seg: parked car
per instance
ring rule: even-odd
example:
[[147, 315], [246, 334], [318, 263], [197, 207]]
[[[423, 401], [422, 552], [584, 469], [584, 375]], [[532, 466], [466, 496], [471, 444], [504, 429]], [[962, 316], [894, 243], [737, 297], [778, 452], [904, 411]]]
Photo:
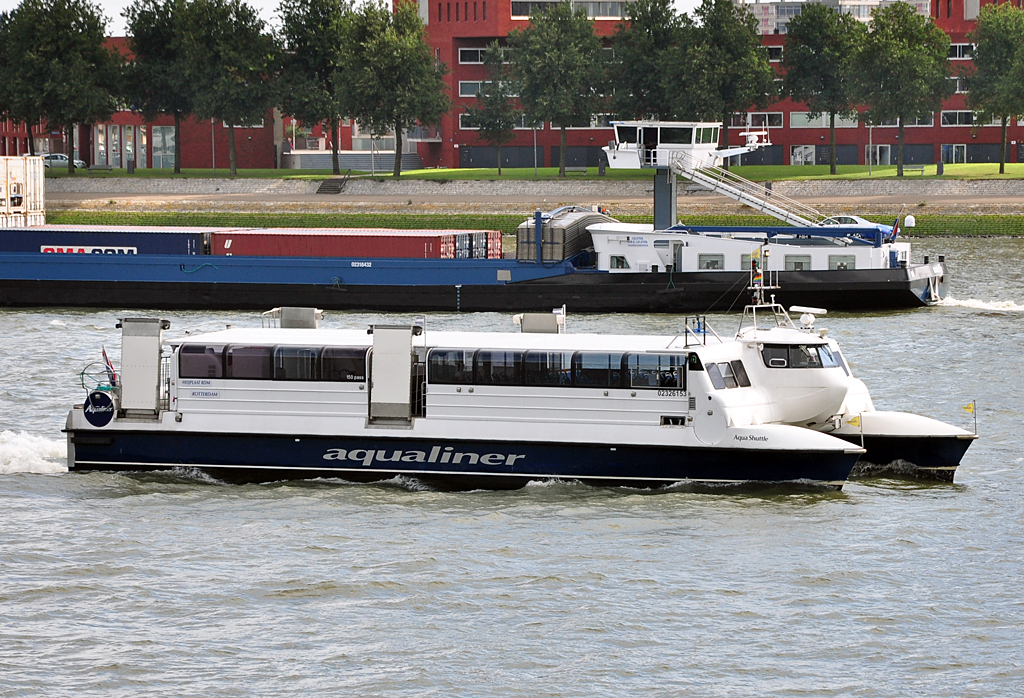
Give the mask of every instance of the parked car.
[[892, 233], [893, 226], [885, 224], [872, 222], [858, 216], [845, 215], [834, 216], [821, 221], [821, 226], [860, 228], [877, 229], [888, 235]]
[[[57, 167], [66, 169], [68, 165], [68, 156], [65, 154], [57, 153], [43, 154], [44, 166], [47, 168]], [[86, 164], [84, 161], [75, 159], [74, 164], [76, 168], [85, 168]]]

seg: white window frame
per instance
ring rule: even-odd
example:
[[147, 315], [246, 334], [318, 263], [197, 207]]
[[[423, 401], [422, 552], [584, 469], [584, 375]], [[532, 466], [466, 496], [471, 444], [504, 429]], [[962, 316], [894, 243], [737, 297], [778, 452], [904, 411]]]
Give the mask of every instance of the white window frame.
[[[790, 165], [794, 166], [801, 165], [812, 165], [816, 164], [816, 147], [813, 145], [790, 145]], [[799, 148], [801, 155], [800, 159], [803, 161], [799, 163], [793, 161], [797, 153]], [[807, 149], [810, 149], [811, 161], [807, 163], [806, 158]]]
[[[828, 114], [823, 113], [816, 119], [811, 120], [808, 116], [810, 112], [802, 111], [794, 111], [790, 113], [790, 129], [816, 128], [829, 129], [829, 119]], [[855, 119], [847, 119], [837, 116], [836, 121], [836, 129], [859, 128], [859, 121]], [[801, 119], [805, 123], [799, 123]]]
[[464, 125], [464, 119], [472, 116], [464, 111], [459, 114], [459, 130], [479, 130], [479, 126], [468, 126]]
[[[770, 63], [778, 63], [782, 61], [783, 52], [784, 48], [782, 45], [770, 45], [766, 46], [768, 54], [768, 59]], [[778, 58], [772, 58], [772, 54], [773, 50], [778, 52]]]
[[[945, 164], [962, 164], [966, 163], [966, 144], [940, 144], [940, 160]], [[948, 162], [943, 158], [944, 153], [943, 151], [947, 148], [951, 149], [953, 156], [952, 160]], [[959, 151], [962, 155], [962, 159], [958, 161], [955, 154]]]
[[[743, 129], [752, 128], [783, 128], [785, 121], [785, 113], [781, 112], [750, 112], [734, 114], [731, 118], [729, 128]], [[752, 125], [756, 117], [763, 117], [766, 124], [762, 125]], [[737, 117], [742, 117], [743, 121], [742, 125], [737, 125]], [[772, 117], [776, 117], [777, 124], [767, 123], [772, 121]]]
[[[474, 81], [459, 81], [458, 88], [458, 96], [464, 98], [476, 98], [478, 95], [483, 81], [478, 80]], [[473, 84], [476, 86], [476, 91], [471, 93], [467, 92]], [[464, 90], [464, 86], [466, 86], [465, 91]]]
[[[458, 63], [464, 65], [483, 65], [483, 55], [487, 48], [480, 48], [466, 47], [464, 48], [459, 48]], [[463, 51], [469, 52], [474, 51], [478, 51], [480, 56], [480, 60], [463, 60]]]
[[[969, 110], [942, 110], [940, 117], [940, 125], [943, 127], [972, 127], [985, 124], [977, 124], [974, 119], [974, 114]], [[956, 114], [956, 123], [945, 123], [947, 114]], [[971, 115], [971, 121], [968, 123], [961, 123], [960, 120], [962, 114], [967, 114]]]
[[948, 56], [948, 60], [972, 60], [975, 48], [973, 44], [969, 43], [951, 43], [949, 49], [950, 52], [956, 54]]

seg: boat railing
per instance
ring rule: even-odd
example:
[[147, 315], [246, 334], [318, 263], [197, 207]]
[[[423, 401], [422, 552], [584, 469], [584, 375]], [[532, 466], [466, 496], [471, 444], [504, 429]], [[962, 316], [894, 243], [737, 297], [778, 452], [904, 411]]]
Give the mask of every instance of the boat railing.
[[675, 336], [668, 345], [670, 346], [674, 343], [681, 337], [683, 338], [685, 347], [707, 344], [709, 332], [720, 344], [723, 341], [714, 329], [708, 324], [706, 316], [701, 315], [697, 316], [684, 316], [684, 325], [682, 333]]
[[157, 407], [158, 413], [169, 410], [170, 406], [171, 380], [171, 360], [174, 352], [161, 354], [160, 369], [160, 378], [159, 383], [160, 387], [160, 391], [157, 403]]

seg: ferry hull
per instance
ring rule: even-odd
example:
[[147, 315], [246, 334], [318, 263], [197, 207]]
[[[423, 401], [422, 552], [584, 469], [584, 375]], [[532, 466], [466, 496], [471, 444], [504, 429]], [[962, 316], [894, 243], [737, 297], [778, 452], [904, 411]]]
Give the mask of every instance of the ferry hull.
[[223, 481], [237, 483], [316, 478], [337, 478], [357, 482], [374, 482], [405, 476], [442, 489], [517, 489], [532, 481], [564, 479], [600, 486], [624, 486], [653, 489], [684, 482], [715, 486], [749, 483], [794, 483], [829, 489], [841, 489], [860, 453], [859, 448], [846, 451], [778, 451], [741, 449], [482, 441], [277, 435], [223, 434], [111, 430], [68, 430], [68, 470], [131, 471], [169, 471], [195, 468]]
[[[874, 477], [887, 475], [906, 476], [952, 483], [956, 470], [969, 447], [975, 438], [974, 434], [966, 436], [961, 435], [941, 436], [902, 436], [864, 435], [864, 446], [866, 451], [851, 473], [852, 477]], [[860, 436], [836, 433], [835, 435], [853, 444], [860, 445]]]
[[[271, 274], [272, 268], [263, 269], [257, 258], [251, 258], [244, 268], [231, 275], [204, 269], [205, 279], [186, 278], [175, 261], [172, 274], [155, 274], [150, 278], [131, 278], [124, 268], [134, 263], [128, 258], [113, 266], [108, 259], [92, 268], [79, 260], [73, 275], [60, 268], [64, 260], [53, 259], [56, 268], [19, 275], [17, 264], [2, 264], [7, 278], [0, 279], [0, 307], [59, 307], [146, 308], [173, 310], [256, 310], [274, 306], [313, 306], [328, 310], [500, 312], [546, 311], [564, 304], [571, 312], [627, 312], [666, 313], [740, 310], [750, 299], [747, 289], [748, 275], [741, 272], [705, 272], [629, 274], [560, 270], [546, 277], [503, 283], [482, 283], [478, 275], [462, 280], [457, 260], [443, 275], [433, 266], [429, 275], [381, 273], [358, 283], [333, 283], [317, 274]], [[946, 275], [907, 269], [795, 272], [780, 272], [776, 300], [784, 305], [810, 305], [837, 310], [876, 310], [910, 308], [931, 304], [945, 295]], [[524, 271], [536, 277], [540, 269], [509, 260], [505, 263], [520, 279]], [[189, 263], [197, 267], [194, 256]]]

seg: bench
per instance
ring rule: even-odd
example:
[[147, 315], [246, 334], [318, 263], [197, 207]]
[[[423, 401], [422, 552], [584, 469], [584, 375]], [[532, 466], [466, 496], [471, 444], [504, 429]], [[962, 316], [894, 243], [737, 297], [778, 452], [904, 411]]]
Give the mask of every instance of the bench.
[[111, 174], [113, 167], [110, 165], [93, 164], [88, 167], [89, 172], [104, 170]]
[[587, 173], [587, 166], [566, 166], [565, 169], [566, 173], [573, 172], [577, 172], [585, 174]]
[[903, 169], [906, 171], [911, 170], [918, 172], [919, 174], [923, 176], [925, 167], [924, 165], [904, 165]]

